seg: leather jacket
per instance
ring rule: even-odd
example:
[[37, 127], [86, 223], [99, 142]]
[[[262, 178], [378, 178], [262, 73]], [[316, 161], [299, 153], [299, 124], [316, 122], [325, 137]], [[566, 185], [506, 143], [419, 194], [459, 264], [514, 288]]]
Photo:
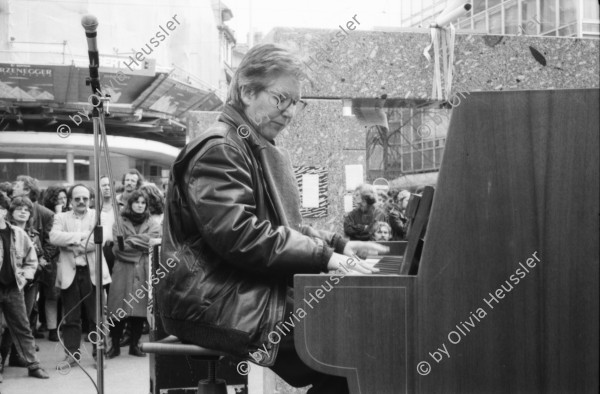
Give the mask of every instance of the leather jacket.
[[247, 138], [243, 138], [236, 132], [243, 115], [227, 105], [217, 123], [183, 148], [171, 168], [164, 218], [161, 263], [167, 275], [157, 283], [156, 298], [158, 311], [166, 332], [183, 340], [250, 360], [249, 354], [266, 345], [268, 356], [252, 360], [261, 366], [272, 366], [279, 346], [270, 342], [267, 336], [284, 318], [287, 288], [296, 273], [318, 273], [327, 271], [327, 264], [333, 252], [342, 253], [347, 241], [339, 235], [301, 225], [299, 231], [283, 225], [277, 213], [277, 201], [269, 189], [265, 174], [276, 169], [265, 168], [261, 159], [261, 147], [264, 142], [251, 133]]

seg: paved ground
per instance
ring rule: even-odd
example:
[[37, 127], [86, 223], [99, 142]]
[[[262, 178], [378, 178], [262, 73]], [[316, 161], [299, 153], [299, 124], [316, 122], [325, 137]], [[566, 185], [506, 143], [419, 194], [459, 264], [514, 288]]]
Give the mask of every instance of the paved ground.
[[[57, 364], [64, 359], [64, 352], [60, 344], [40, 338], [37, 342], [40, 348], [38, 355], [42, 367], [50, 374], [50, 379], [44, 380], [27, 377], [27, 368], [5, 367], [4, 375], [4, 382], [0, 384], [0, 394], [95, 394], [96, 390], [92, 382], [80, 368], [57, 370]], [[105, 359], [107, 366], [104, 377], [105, 387], [104, 394], [149, 394], [149, 357], [141, 358], [127, 355], [127, 347], [123, 347], [121, 356], [110, 360]], [[293, 389], [270, 372], [270, 385], [262, 381], [263, 368], [253, 366], [252, 372], [249, 376], [249, 393], [254, 394], [262, 394], [266, 391], [272, 391], [266, 394], [298, 394], [305, 393], [307, 389]], [[82, 366], [95, 382], [97, 372], [91, 355], [92, 347], [90, 343], [85, 343], [87, 352], [82, 355]], [[228, 387], [228, 394], [235, 394], [235, 388]], [[141, 341], [148, 342], [148, 336], [144, 335]]]
[[[27, 377], [27, 368], [5, 367], [4, 376], [4, 382], [0, 384], [0, 394], [94, 394], [96, 391], [92, 382], [80, 368], [76, 367], [70, 370], [66, 369], [59, 372], [56, 368], [57, 364], [64, 358], [64, 353], [60, 344], [43, 339], [37, 340], [40, 349], [38, 355], [42, 367], [50, 374], [50, 379], [44, 380]], [[147, 394], [149, 390], [149, 357], [141, 358], [127, 355], [127, 348], [122, 348], [122, 355], [106, 362], [107, 366], [105, 370], [105, 394]], [[83, 354], [82, 365], [95, 382], [97, 374], [91, 354], [91, 343], [85, 343], [88, 354]], [[148, 340], [147, 334], [142, 338], [143, 342]]]

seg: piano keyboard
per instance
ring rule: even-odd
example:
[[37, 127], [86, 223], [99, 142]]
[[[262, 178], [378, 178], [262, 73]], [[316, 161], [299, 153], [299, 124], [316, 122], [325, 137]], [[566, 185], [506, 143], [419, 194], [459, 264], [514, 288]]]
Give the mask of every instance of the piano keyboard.
[[400, 267], [403, 260], [403, 256], [391, 256], [375, 257], [369, 256], [366, 260], [370, 262], [377, 261], [374, 267], [379, 269], [378, 275], [399, 275], [400, 271]]

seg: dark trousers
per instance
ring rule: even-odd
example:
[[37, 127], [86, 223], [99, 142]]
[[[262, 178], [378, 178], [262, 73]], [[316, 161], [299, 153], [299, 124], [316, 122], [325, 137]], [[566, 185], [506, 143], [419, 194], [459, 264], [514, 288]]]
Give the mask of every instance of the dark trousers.
[[[115, 262], [115, 257], [112, 251], [112, 246], [113, 248], [114, 242], [113, 242], [108, 241], [103, 247], [103, 254], [107, 263], [110, 275], [112, 276], [112, 273]], [[110, 285], [105, 285], [107, 296], [110, 290]]]
[[[35, 305], [35, 301], [38, 291], [38, 286], [37, 281], [33, 283], [25, 286], [22, 291], [25, 304], [27, 320], [31, 330], [33, 332], [35, 328], [32, 319], [32, 312]], [[6, 357], [11, 353], [11, 359], [17, 354], [13, 354], [18, 351], [15, 346], [13, 338], [9, 329], [9, 331], [3, 333], [0, 337], [0, 359], [6, 361]], [[35, 345], [35, 338], [34, 343]]]
[[124, 327], [126, 322], [131, 332], [131, 343], [130, 347], [137, 347], [142, 335], [143, 327], [146, 318], [142, 317], [130, 317], [116, 323], [111, 329], [110, 331], [113, 347], [118, 347], [123, 334]]
[[[16, 283], [6, 287], [0, 285], [0, 321], [3, 313], [4, 314], [7, 324], [18, 351], [28, 363], [28, 369], [33, 370], [39, 368], [39, 361], [36, 355], [34, 341], [27, 315], [24, 296], [23, 292], [19, 290]], [[4, 361], [0, 359], [0, 364]]]
[[[295, 349], [293, 336], [293, 332], [291, 332], [282, 338], [275, 364], [270, 369], [274, 372], [290, 385], [296, 387], [304, 387], [312, 384], [312, 388], [308, 390], [307, 394], [349, 394], [349, 390], [346, 378], [321, 373], [311, 369], [300, 359]], [[293, 311], [293, 299], [288, 295], [286, 306], [286, 311]]]
[[[61, 290], [61, 298], [63, 307], [63, 311], [65, 315], [62, 335], [65, 346], [69, 353], [74, 354], [79, 351], [81, 340], [82, 329], [81, 324], [81, 314], [82, 304], [84, 305], [88, 320], [95, 325], [96, 318], [95, 289], [90, 278], [90, 274], [88, 266], [81, 267], [77, 265], [76, 270], [76, 274], [72, 283], [67, 289]], [[79, 302], [85, 298], [82, 303]]]

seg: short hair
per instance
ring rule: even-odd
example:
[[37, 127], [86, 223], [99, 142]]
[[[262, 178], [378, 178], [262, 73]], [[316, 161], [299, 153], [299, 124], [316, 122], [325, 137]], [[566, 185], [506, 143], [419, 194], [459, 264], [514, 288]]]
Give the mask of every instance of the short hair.
[[14, 211], [19, 208], [23, 206], [25, 206], [29, 209], [30, 213], [30, 216], [28, 221], [27, 224], [31, 223], [33, 216], [33, 204], [31, 200], [27, 197], [17, 197], [13, 199], [12, 200], [10, 204], [9, 210], [8, 210], [11, 217], [12, 219], [13, 213]]
[[138, 176], [138, 180], [136, 185], [136, 189], [139, 189], [142, 185], [144, 181], [144, 178], [142, 174], [136, 169], [130, 169], [125, 173], [123, 174], [122, 179], [122, 183], [124, 186], [125, 180], [125, 178], [127, 174], [133, 174]]
[[286, 49], [280, 46], [269, 43], [254, 46], [247, 52], [234, 74], [228, 92], [227, 103], [239, 109], [244, 109], [245, 105], [242, 100], [242, 89], [247, 90], [251, 94], [257, 94], [267, 89], [271, 84], [274, 79], [282, 75], [292, 75], [301, 80], [305, 75], [302, 64], [299, 59]]
[[0, 193], [0, 208], [2, 208], [8, 211], [10, 207], [11, 201], [9, 198], [2, 193]]
[[36, 202], [39, 195], [40, 191], [37, 179], [31, 177], [26, 175], [18, 175], [16, 181], [23, 182], [23, 188], [29, 190], [29, 198], [32, 202]]
[[77, 187], [83, 187], [88, 190], [88, 191], [90, 194], [90, 198], [92, 197], [92, 193], [91, 189], [84, 184], [80, 183], [79, 183], [72, 186], [68, 189], [67, 196], [68, 200], [70, 201], [72, 200], [72, 196], [73, 190]]
[[5, 196], [11, 197], [12, 195], [13, 187], [12, 189], [12, 184], [9, 182], [3, 182], [1, 183], [0, 184], [0, 192], [2, 192], [7, 195]]
[[[47, 208], [54, 212], [56, 205], [58, 205], [58, 197], [61, 192], [64, 192], [67, 198], [69, 194], [64, 186], [49, 186], [46, 190], [44, 194], [43, 205]], [[68, 200], [67, 205], [68, 207]]]
[[361, 197], [365, 195], [367, 192], [371, 192], [376, 193], [376, 190], [373, 185], [366, 183], [359, 185], [356, 190]]
[[164, 198], [163, 194], [157, 186], [153, 183], [149, 183], [142, 186], [139, 190], [146, 193], [148, 197], [147, 203], [151, 215], [161, 215], [164, 211]]

